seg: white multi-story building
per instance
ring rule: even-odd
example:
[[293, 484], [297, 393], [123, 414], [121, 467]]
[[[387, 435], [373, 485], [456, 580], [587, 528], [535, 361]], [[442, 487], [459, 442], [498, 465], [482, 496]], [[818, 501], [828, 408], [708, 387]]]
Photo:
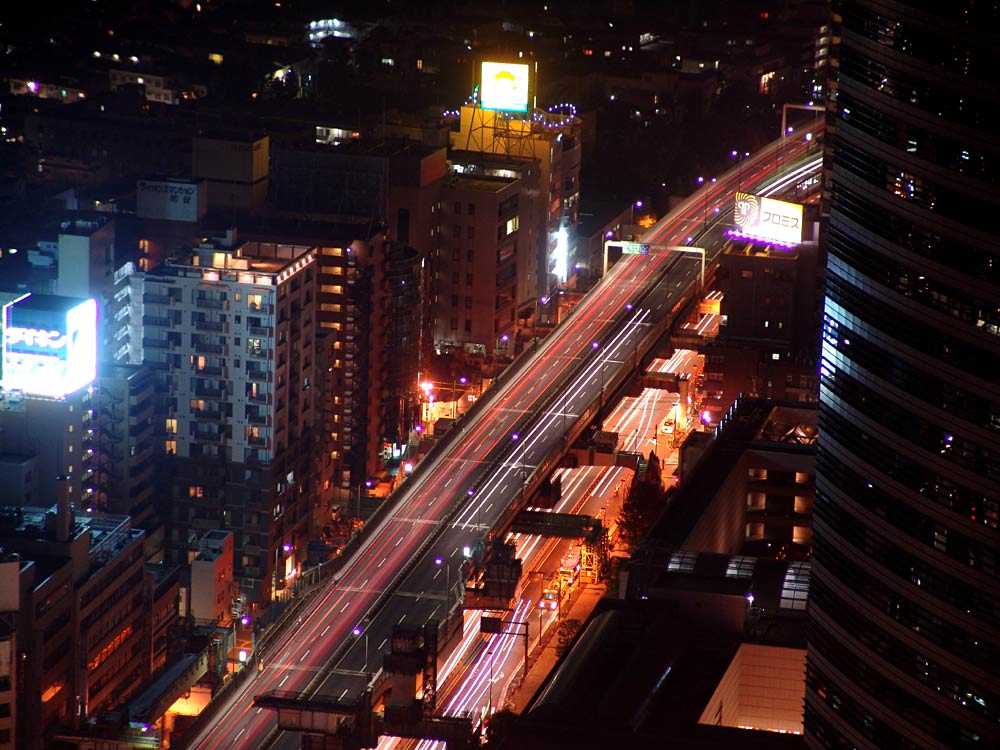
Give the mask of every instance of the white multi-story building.
[[190, 546], [206, 529], [225, 528], [235, 531], [235, 573], [249, 602], [267, 602], [294, 578], [306, 556], [310, 506], [307, 496], [313, 497], [321, 404], [315, 385], [318, 373], [325, 372], [325, 356], [317, 345], [318, 249], [311, 246], [253, 242], [236, 244], [230, 234], [228, 241], [207, 242], [145, 273], [134, 273], [124, 279], [118, 298], [128, 311], [117, 334], [122, 359], [147, 365], [157, 373], [160, 423], [158, 430], [169, 464], [171, 499], [165, 553], [171, 561], [184, 562]]

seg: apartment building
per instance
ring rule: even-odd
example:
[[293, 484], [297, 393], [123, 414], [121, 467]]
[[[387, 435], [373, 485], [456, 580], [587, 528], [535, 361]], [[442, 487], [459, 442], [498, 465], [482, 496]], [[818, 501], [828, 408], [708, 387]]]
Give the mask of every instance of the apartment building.
[[130, 361], [147, 365], [156, 372], [159, 424], [156, 431], [166, 456], [171, 498], [165, 552], [169, 562], [187, 562], [187, 554], [205, 530], [224, 527], [235, 532], [235, 572], [247, 601], [266, 604], [288, 587], [305, 559], [320, 425], [317, 380], [323, 354], [317, 350], [318, 250], [310, 246], [255, 242], [237, 243], [231, 232], [229, 239], [203, 243], [147, 272], [128, 275], [119, 301], [128, 308], [122, 335]]

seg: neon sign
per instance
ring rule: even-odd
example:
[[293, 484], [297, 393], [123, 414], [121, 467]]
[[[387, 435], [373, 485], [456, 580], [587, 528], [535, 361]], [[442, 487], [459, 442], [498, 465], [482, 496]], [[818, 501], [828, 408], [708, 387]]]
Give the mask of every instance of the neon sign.
[[27, 394], [60, 398], [90, 384], [96, 377], [97, 353], [97, 308], [95, 299], [82, 300], [52, 295], [28, 295], [4, 308], [3, 331], [3, 367], [2, 384], [5, 388], [20, 390]]
[[44, 349], [48, 348], [61, 350], [65, 348], [68, 338], [63, 332], [30, 328], [11, 327], [6, 330], [5, 339], [8, 345], [13, 346], [20, 344]]

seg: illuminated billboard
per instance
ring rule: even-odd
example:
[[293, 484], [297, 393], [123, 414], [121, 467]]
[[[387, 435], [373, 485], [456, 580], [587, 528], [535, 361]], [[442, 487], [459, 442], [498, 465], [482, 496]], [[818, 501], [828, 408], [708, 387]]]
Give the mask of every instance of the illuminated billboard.
[[482, 109], [524, 113], [528, 112], [529, 94], [529, 64], [512, 64], [492, 62], [482, 62], [481, 105]]
[[3, 355], [2, 386], [8, 390], [19, 390], [26, 394], [59, 398], [89, 385], [96, 377], [97, 355], [97, 301], [51, 295], [29, 295], [3, 308]]
[[790, 203], [767, 197], [737, 191], [735, 199], [734, 216], [736, 227], [728, 232], [730, 236], [791, 247], [801, 244], [803, 227], [803, 207], [799, 204]]

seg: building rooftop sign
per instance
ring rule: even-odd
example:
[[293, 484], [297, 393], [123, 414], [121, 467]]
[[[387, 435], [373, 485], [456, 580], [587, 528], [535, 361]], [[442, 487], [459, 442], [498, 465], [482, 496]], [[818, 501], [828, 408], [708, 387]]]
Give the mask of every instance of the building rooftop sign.
[[734, 219], [736, 227], [728, 232], [730, 236], [788, 247], [793, 247], [802, 243], [803, 229], [803, 206], [771, 198], [738, 191], [735, 195]]
[[496, 62], [482, 62], [481, 107], [485, 109], [508, 112], [527, 113], [529, 102], [529, 64], [511, 64]]
[[97, 307], [95, 299], [82, 299], [52, 295], [29, 294], [3, 307], [2, 369], [0, 379], [4, 389], [20, 391], [27, 395], [60, 398], [90, 384], [96, 377], [97, 349]]

